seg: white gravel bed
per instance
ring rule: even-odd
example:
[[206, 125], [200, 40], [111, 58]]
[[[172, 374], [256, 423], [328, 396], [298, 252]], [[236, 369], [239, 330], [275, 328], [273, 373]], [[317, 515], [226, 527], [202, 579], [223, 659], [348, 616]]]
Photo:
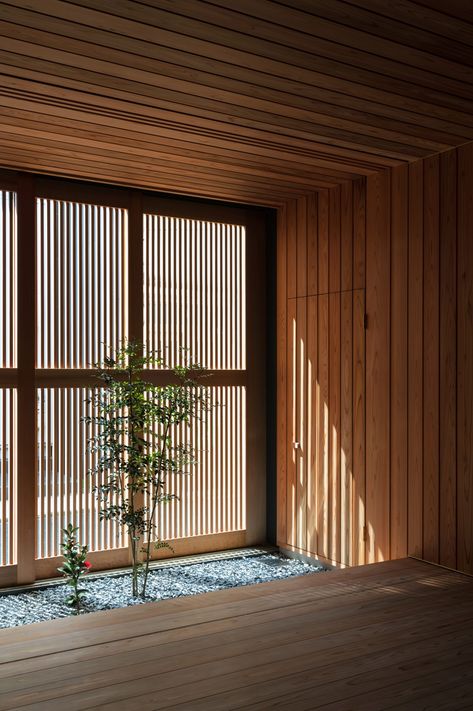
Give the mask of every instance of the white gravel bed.
[[[131, 596], [131, 581], [129, 573], [98, 577], [84, 578], [80, 585], [87, 590], [81, 614], [97, 611], [136, 605], [149, 601], [155, 601], [282, 579], [290, 577], [317, 573], [323, 571], [323, 567], [273, 554], [264, 553], [256, 556], [169, 566], [150, 571], [148, 582], [146, 600]], [[70, 588], [62, 583], [26, 592], [0, 594], [0, 629], [71, 616], [71, 611], [64, 601]]]

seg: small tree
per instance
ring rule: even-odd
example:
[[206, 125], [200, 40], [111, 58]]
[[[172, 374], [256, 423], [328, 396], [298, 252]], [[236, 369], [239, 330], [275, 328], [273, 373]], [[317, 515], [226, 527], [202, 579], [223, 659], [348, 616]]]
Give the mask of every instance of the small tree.
[[175, 442], [176, 429], [184, 423], [188, 424], [207, 410], [206, 390], [198, 382], [204, 369], [196, 363], [173, 369], [173, 382], [166, 385], [156, 385], [143, 379], [143, 369], [162, 366], [162, 361], [153, 353], [144, 355], [142, 343], [128, 342], [102, 364], [97, 365], [99, 378], [104, 384], [104, 388], [98, 388], [87, 402], [92, 403], [96, 414], [83, 418], [87, 424], [94, 425], [95, 432], [89, 441], [89, 450], [97, 455], [96, 465], [90, 470], [93, 475], [103, 475], [104, 483], [93, 488], [103, 503], [99, 518], [115, 521], [126, 530], [130, 546], [132, 566], [132, 595], [145, 598], [152, 548], [170, 547], [166, 542], [158, 539], [156, 534], [159, 506], [179, 497], [167, 491], [166, 485], [169, 474], [187, 474], [186, 467], [194, 463], [193, 451], [188, 445]]
[[72, 588], [71, 592], [66, 599], [66, 603], [69, 607], [73, 608], [74, 614], [79, 614], [81, 609], [82, 599], [85, 594], [85, 589], [79, 587], [80, 579], [90, 570], [91, 565], [86, 559], [88, 552], [87, 546], [80, 545], [77, 539], [78, 528], [70, 524], [62, 530], [63, 540], [61, 547], [64, 559], [64, 563], [58, 570], [66, 579], [67, 584]]

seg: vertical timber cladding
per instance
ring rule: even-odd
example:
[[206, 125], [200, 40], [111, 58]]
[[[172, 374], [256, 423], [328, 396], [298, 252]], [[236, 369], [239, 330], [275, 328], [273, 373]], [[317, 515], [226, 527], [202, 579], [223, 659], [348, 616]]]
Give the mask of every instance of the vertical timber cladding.
[[342, 565], [362, 564], [365, 559], [364, 529], [365, 521], [365, 240], [365, 182], [361, 180], [289, 202], [279, 213], [278, 236], [278, 543], [283, 547]]
[[[207, 381], [213, 406], [209, 415], [175, 437], [190, 439], [198, 457], [195, 472], [169, 483], [181, 501], [163, 509], [158, 536], [172, 541], [175, 552], [181, 554], [259, 543], [265, 541], [265, 238], [265, 217], [258, 211], [159, 198], [136, 191], [84, 185], [40, 177], [2, 174], [0, 270], [2, 274], [0, 348], [0, 586], [54, 575], [60, 553], [61, 528], [69, 522], [79, 526], [82, 542], [90, 546], [93, 565], [99, 569], [128, 563], [127, 540], [113, 523], [101, 521], [88, 470], [95, 456], [86, 450], [90, 429], [80, 419], [88, 410], [87, 395], [96, 384], [92, 365], [105, 355], [105, 343], [115, 347], [124, 339], [134, 337], [161, 351], [167, 367], [145, 373], [154, 382], [169, 383], [169, 368], [181, 362], [180, 346], [189, 348], [194, 358], [210, 369]], [[17, 430], [22, 432], [21, 448], [16, 449]], [[16, 339], [16, 320], [23, 325]]]
[[367, 383], [374, 369], [380, 386], [367, 389], [368, 412], [366, 462], [367, 490], [367, 520], [370, 525], [369, 561], [411, 555], [473, 574], [473, 476], [471, 451], [473, 414], [473, 308], [473, 241], [473, 147], [472, 143], [409, 165], [394, 168], [382, 177], [370, 176], [367, 180], [368, 221], [367, 238], [367, 311], [370, 318], [367, 333]]
[[279, 213], [278, 240], [278, 542], [282, 546], [347, 565], [413, 556], [473, 574], [473, 315], [473, 143], [439, 155], [369, 176], [363, 180], [287, 204]]

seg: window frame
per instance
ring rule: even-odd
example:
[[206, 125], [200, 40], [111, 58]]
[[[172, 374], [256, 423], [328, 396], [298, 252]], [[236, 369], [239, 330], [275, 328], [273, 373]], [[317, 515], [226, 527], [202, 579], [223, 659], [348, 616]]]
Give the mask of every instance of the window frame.
[[[266, 532], [266, 381], [265, 374], [266, 352], [266, 264], [265, 253], [266, 235], [265, 212], [256, 208], [220, 204], [182, 196], [170, 197], [140, 189], [110, 186], [34, 174], [0, 170], [0, 189], [17, 192], [17, 270], [17, 323], [17, 368], [0, 368], [0, 387], [14, 387], [17, 392], [17, 431], [21, 433], [21, 447], [17, 447], [17, 565], [0, 567], [0, 586], [27, 583], [56, 574], [58, 558], [35, 559], [36, 501], [36, 388], [60, 386], [87, 386], [96, 383], [93, 369], [36, 369], [36, 305], [36, 262], [36, 198], [46, 198], [128, 209], [128, 335], [130, 339], [143, 340], [143, 214], [147, 212], [174, 217], [244, 225], [246, 230], [246, 370], [211, 370], [206, 382], [210, 385], [237, 385], [246, 387], [246, 499], [247, 527], [245, 532], [196, 537], [189, 546], [178, 546], [177, 554], [231, 548], [265, 542]], [[94, 566], [101, 569], [124, 566], [129, 563], [128, 549], [112, 549], [93, 554]], [[144, 377], [157, 384], [169, 383], [173, 376], [169, 370], [147, 370]]]

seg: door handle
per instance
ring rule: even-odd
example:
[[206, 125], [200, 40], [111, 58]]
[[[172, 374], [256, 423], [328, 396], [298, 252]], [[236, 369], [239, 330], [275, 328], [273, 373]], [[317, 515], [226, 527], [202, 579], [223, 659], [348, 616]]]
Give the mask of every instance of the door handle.
[[300, 443], [296, 441], [296, 442], [293, 443], [294, 450], [295, 449], [300, 449]]

